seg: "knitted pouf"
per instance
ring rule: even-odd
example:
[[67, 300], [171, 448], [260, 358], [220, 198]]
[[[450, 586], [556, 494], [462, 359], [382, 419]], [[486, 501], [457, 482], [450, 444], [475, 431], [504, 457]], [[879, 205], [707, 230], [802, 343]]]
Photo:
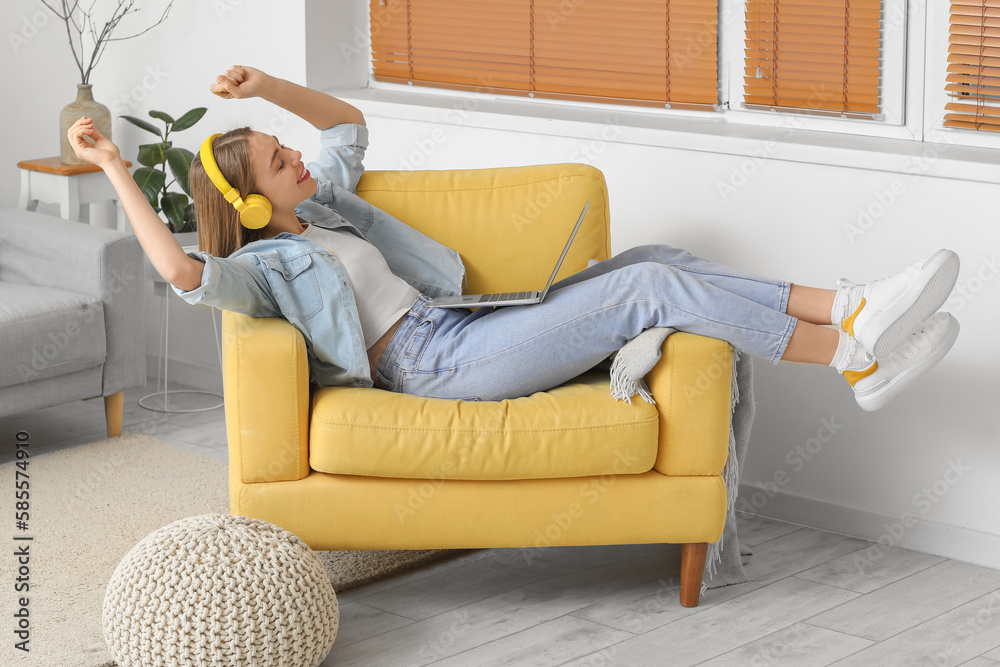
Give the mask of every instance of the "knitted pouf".
[[178, 520], [149, 534], [122, 559], [107, 585], [102, 614], [103, 634], [108, 648], [119, 667], [194, 666], [268, 666], [315, 667], [327, 656], [335, 640], [340, 622], [336, 595], [322, 562], [297, 535], [260, 519], [222, 514], [208, 514]]

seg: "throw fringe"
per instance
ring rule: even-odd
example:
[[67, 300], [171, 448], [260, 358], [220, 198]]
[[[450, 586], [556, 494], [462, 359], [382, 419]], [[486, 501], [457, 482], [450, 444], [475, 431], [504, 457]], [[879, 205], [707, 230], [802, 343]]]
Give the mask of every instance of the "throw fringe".
[[646, 329], [625, 344], [622, 348], [611, 355], [610, 382], [611, 396], [617, 400], [625, 401], [631, 405], [631, 397], [637, 393], [648, 403], [656, 404], [651, 392], [643, 378], [655, 365], [661, 357], [662, 346], [667, 337], [677, 330], [671, 327], [652, 327]]
[[636, 372], [629, 368], [628, 358], [616, 354], [610, 373], [611, 396], [618, 400], [622, 400], [631, 405], [631, 397], [637, 393], [649, 403], [656, 404], [651, 393], [642, 376], [636, 377]]
[[[737, 363], [740, 357], [739, 351], [734, 348], [732, 368], [731, 411], [731, 416], [729, 434], [729, 452], [723, 474], [727, 491], [727, 516], [732, 517], [734, 512], [737, 486], [740, 475], [736, 452], [735, 434], [732, 425], [732, 414], [739, 399], [739, 391], [737, 383]], [[707, 558], [710, 579], [715, 577], [715, 562], [721, 563], [721, 553], [723, 546], [723, 536], [718, 541], [709, 545]], [[707, 590], [707, 585], [703, 581], [702, 594]]]

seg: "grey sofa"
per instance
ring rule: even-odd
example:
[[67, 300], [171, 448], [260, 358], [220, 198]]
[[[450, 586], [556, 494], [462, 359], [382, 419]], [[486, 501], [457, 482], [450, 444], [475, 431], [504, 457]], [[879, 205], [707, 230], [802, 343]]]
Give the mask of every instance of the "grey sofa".
[[103, 395], [109, 437], [121, 436], [125, 389], [146, 385], [145, 335], [143, 322], [144, 278], [141, 247], [134, 235], [28, 211], [0, 208], [0, 417]]

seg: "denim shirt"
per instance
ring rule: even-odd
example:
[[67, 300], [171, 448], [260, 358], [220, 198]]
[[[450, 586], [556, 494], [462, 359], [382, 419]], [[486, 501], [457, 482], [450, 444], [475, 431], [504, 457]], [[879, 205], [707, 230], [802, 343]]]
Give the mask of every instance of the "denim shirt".
[[[204, 251], [188, 252], [189, 257], [206, 262], [200, 287], [187, 291], [171, 285], [172, 289], [190, 304], [202, 304], [255, 317], [284, 317], [304, 335], [312, 381], [320, 386], [372, 387], [371, 373], [357, 306], [348, 273], [336, 257], [318, 243], [295, 233], [282, 232], [268, 239], [256, 240], [224, 258], [213, 256]], [[321, 151], [317, 160], [306, 165], [317, 182], [317, 193], [297, 206], [294, 213], [302, 220], [327, 229], [344, 228], [374, 245], [382, 254], [392, 272], [426, 296], [460, 295], [465, 285], [465, 268], [458, 253], [356, 196], [355, 191], [364, 168], [362, 162], [368, 143], [368, 127], [359, 124], [343, 123], [321, 131]]]

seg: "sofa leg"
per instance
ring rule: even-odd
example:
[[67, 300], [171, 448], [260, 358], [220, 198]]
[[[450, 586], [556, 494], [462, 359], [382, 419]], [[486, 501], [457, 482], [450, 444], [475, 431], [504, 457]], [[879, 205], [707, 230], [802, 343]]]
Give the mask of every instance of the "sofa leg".
[[702, 543], [685, 543], [681, 545], [681, 571], [680, 602], [683, 607], [698, 607], [706, 559], [708, 543]]
[[120, 437], [122, 428], [124, 404], [124, 390], [103, 398], [104, 400], [108, 438]]

